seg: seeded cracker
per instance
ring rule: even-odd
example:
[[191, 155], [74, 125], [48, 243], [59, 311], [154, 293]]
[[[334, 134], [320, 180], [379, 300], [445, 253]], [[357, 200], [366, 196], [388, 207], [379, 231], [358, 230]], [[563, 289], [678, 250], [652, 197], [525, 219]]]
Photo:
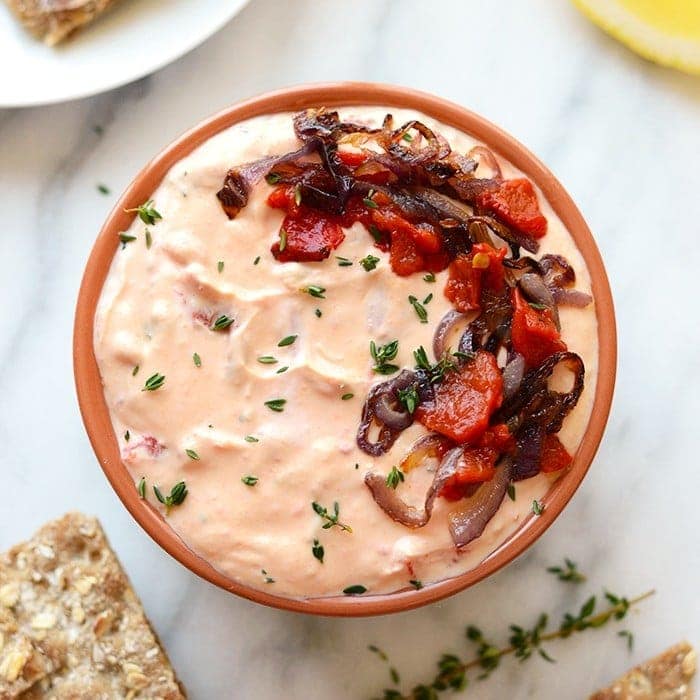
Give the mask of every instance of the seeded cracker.
[[114, 0], [5, 0], [10, 8], [28, 31], [48, 45], [52, 46], [59, 43], [68, 37], [78, 29], [91, 23], [100, 15], [107, 10]]
[[592, 695], [590, 700], [691, 700], [694, 696], [691, 686], [691, 680], [696, 671], [697, 661], [696, 653], [687, 642], [682, 642], [667, 650], [660, 655], [634, 668], [607, 688]]
[[29, 542], [17, 545], [0, 557], [0, 700], [19, 698], [26, 700], [44, 699], [71, 700], [117, 699], [180, 700], [186, 696], [144, 613], [143, 609], [96, 519], [75, 512], [45, 525]]

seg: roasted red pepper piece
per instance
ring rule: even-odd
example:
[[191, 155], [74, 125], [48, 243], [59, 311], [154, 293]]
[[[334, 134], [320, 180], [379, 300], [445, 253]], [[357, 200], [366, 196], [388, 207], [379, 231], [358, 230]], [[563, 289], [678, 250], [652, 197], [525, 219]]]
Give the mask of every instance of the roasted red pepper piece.
[[572, 457], [555, 434], [547, 434], [545, 437], [543, 448], [540, 460], [540, 468], [541, 472], [547, 473], [559, 471], [569, 466], [572, 461]]
[[457, 472], [448, 479], [438, 494], [450, 501], [457, 501], [472, 494], [475, 485], [491, 480], [496, 473], [495, 466], [499, 454], [497, 450], [486, 447], [465, 449], [460, 457]]
[[506, 424], [501, 423], [489, 427], [484, 433], [478, 443], [480, 447], [487, 447], [495, 449], [500, 453], [512, 451], [516, 447], [515, 439]]
[[365, 152], [359, 151], [338, 150], [337, 152], [338, 159], [345, 165], [350, 168], [355, 168], [366, 162], [368, 156]]
[[377, 230], [390, 235], [390, 263], [393, 271], [400, 276], [405, 276], [425, 270], [436, 272], [442, 270], [447, 266], [449, 258], [442, 248], [442, 241], [440, 233], [430, 224], [415, 225], [405, 219], [388, 208], [378, 208], [372, 210], [372, 221]]
[[514, 308], [511, 329], [511, 337], [514, 350], [524, 356], [527, 365], [531, 367], [538, 366], [548, 357], [556, 352], [564, 351], [567, 349], [566, 345], [561, 339], [549, 309], [535, 309], [526, 301], [517, 288], [512, 290], [512, 299]]
[[527, 178], [514, 179], [502, 181], [497, 189], [483, 192], [477, 196], [477, 204], [491, 213], [506, 224], [511, 226], [521, 232], [537, 238], [544, 236], [547, 231], [547, 221], [540, 211], [536, 193], [532, 184]]
[[296, 202], [295, 187], [290, 185], [282, 185], [275, 188], [268, 196], [267, 203], [270, 207], [281, 209], [289, 214], [294, 215], [298, 214], [300, 206]]
[[466, 363], [460, 370], [446, 373], [442, 382], [435, 386], [434, 398], [420, 404], [415, 413], [416, 419], [429, 429], [446, 436], [458, 443], [475, 443], [487, 429], [490, 417], [496, 408], [500, 406], [502, 399], [502, 375], [495, 358], [491, 353], [480, 350], [475, 355], [474, 359]]
[[499, 293], [504, 288], [504, 271], [502, 262], [506, 253], [506, 248], [495, 249], [486, 243], [476, 243], [468, 255], [458, 255], [450, 266], [449, 278], [444, 291], [445, 295], [454, 305], [457, 310], [464, 313], [480, 309], [481, 293], [483, 286]]
[[[339, 223], [311, 209], [301, 207], [297, 215], [288, 215], [284, 218], [280, 232], [280, 241], [276, 241], [271, 248], [274, 257], [281, 262], [314, 262], [323, 260], [329, 257], [331, 251], [338, 247], [344, 239], [344, 233]], [[281, 247], [282, 231], [286, 232], [285, 246]]]

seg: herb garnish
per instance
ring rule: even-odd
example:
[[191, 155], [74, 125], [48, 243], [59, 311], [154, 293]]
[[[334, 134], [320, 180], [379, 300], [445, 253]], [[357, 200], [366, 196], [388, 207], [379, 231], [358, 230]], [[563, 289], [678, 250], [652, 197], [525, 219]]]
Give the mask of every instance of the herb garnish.
[[383, 235], [376, 225], [370, 224], [368, 229], [375, 241], [379, 243], [383, 240]]
[[287, 232], [281, 227], [279, 234], [279, 252], [285, 251], [287, 244]]
[[101, 183], [97, 185], [97, 188], [100, 193], [104, 195], [109, 195], [110, 193], [110, 189], [105, 185]]
[[429, 293], [425, 298], [422, 303], [425, 305], [429, 304], [430, 302], [433, 298], [433, 294], [431, 293]]
[[421, 323], [428, 323], [428, 316], [427, 311], [423, 305], [418, 300], [415, 296], [411, 295], [408, 298], [409, 303], [412, 305]]
[[281, 374], [285, 372], [289, 369], [289, 366], [284, 366], [276, 370], [276, 374]]
[[321, 318], [322, 314], [321, 310], [318, 308], [316, 308], [315, 311], [315, 315], [319, 318]]
[[153, 490], [156, 497], [159, 502], [165, 505], [168, 510], [172, 507], [183, 503], [188, 493], [188, 491], [184, 481], [180, 481], [173, 486], [169, 495], [168, 496], [164, 496], [157, 485], [153, 485]]
[[221, 260], [217, 262], [217, 269], [219, 273], [222, 273], [224, 269], [224, 261]]
[[193, 460], [198, 461], [200, 460], [200, 457], [196, 451], [192, 449], [186, 449], [185, 452], [188, 457]]
[[256, 443], [260, 440], [252, 435], [248, 435], [244, 437], [245, 441], [251, 443]]
[[346, 524], [339, 521], [339, 506], [338, 502], [334, 502], [333, 507], [333, 514], [329, 513], [327, 509], [316, 502], [312, 502], [311, 506], [314, 512], [318, 514], [325, 522], [322, 527], [324, 529], [329, 529], [335, 526], [339, 527], [343, 531], [352, 533], [352, 528]]
[[155, 225], [157, 221], [162, 219], [162, 215], [153, 207], [153, 200], [148, 200], [143, 204], [135, 208], [125, 210], [126, 213], [136, 212], [141, 220], [148, 225]]
[[377, 266], [381, 259], [371, 254], [369, 254], [363, 258], [359, 261], [364, 270], [368, 272], [374, 270]]
[[416, 368], [424, 370], [429, 374], [431, 383], [436, 383], [442, 381], [446, 373], [452, 371], [456, 371], [458, 365], [451, 359], [454, 355], [447, 350], [439, 361], [433, 365], [429, 361], [424, 347], [421, 346], [413, 352], [416, 364]]
[[371, 189], [368, 193], [367, 197], [362, 200], [365, 205], [369, 208], [373, 209], [377, 209], [378, 207], [377, 203], [372, 199], [374, 195], [374, 190]]
[[162, 387], [165, 381], [165, 376], [160, 374], [156, 372], [147, 379], [143, 388], [142, 387], [142, 391], [154, 391]]
[[338, 261], [338, 266], [343, 267], [352, 266], [353, 264], [354, 263], [350, 260], [344, 257], [340, 256], [336, 256], [336, 260]]
[[246, 485], [251, 487], [256, 485], [259, 479], [258, 477], [251, 475], [247, 475], [241, 478], [242, 483]]
[[436, 277], [434, 273], [430, 272], [423, 276], [423, 280], [428, 283], [433, 283], [436, 281]]
[[147, 228], [145, 231], [145, 242], [147, 249], [150, 249], [152, 244], [152, 236], [149, 230]]
[[276, 364], [278, 361], [275, 357], [267, 355], [268, 356], [261, 356], [257, 358], [257, 361], [262, 364]]
[[318, 538], [313, 540], [312, 550], [313, 556], [321, 563], [323, 563], [325, 551], [323, 545], [320, 544]]
[[[476, 680], [485, 679], [499, 667], [503, 657], [514, 655], [522, 662], [537, 655], [549, 662], [555, 661], [543, 647], [543, 643], [557, 639], [566, 638], [573, 634], [600, 627], [613, 620], [620, 620], [626, 616], [630, 608], [639, 604], [653, 594], [652, 590], [629, 600], [606, 592], [605, 596], [610, 605], [595, 615], [596, 598], [592, 597], [587, 600], [576, 614], [566, 614], [558, 629], [547, 632], [549, 618], [547, 614], [541, 614], [532, 628], [526, 628], [516, 625], [510, 625], [508, 645], [500, 648], [488, 639], [479, 628], [471, 625], [466, 628], [466, 638], [476, 645], [475, 657], [467, 661], [453, 654], [443, 654], [437, 663], [438, 671], [431, 681], [417, 685], [405, 695], [395, 689], [386, 689], [380, 700], [436, 700], [442, 691], [463, 690], [469, 682], [468, 671], [475, 669], [482, 670]], [[378, 653], [383, 660], [388, 662], [388, 657], [374, 647], [370, 647], [371, 651]], [[629, 637], [624, 630], [617, 634], [628, 639], [630, 645]]]
[[398, 351], [398, 340], [394, 340], [382, 346], [377, 346], [373, 339], [370, 343], [370, 353], [375, 363], [373, 371], [379, 374], [386, 375], [398, 372], [399, 368], [396, 364], [390, 364], [389, 361], [395, 359]]
[[509, 483], [507, 487], [507, 494], [511, 501], [515, 501], [516, 499], [516, 489], [514, 484], [513, 483]]
[[539, 516], [544, 512], [545, 508], [545, 506], [541, 504], [535, 499], [532, 503], [532, 511], [534, 515]]
[[353, 393], [346, 393], [341, 396], [341, 400], [346, 401], [351, 399], [355, 396], [354, 395]]
[[265, 177], [266, 182], [271, 185], [277, 184], [281, 179], [280, 175], [274, 172], [269, 172]]
[[627, 644], [628, 651], [632, 651], [634, 646], [634, 635], [628, 630], [623, 630], [618, 632], [618, 636], [621, 637], [626, 638]]
[[325, 288], [317, 285], [308, 285], [308, 286], [301, 288], [300, 291], [307, 293], [313, 297], [318, 298], [325, 299], [324, 294], [326, 290]]
[[135, 365], [132, 371], [132, 376], [136, 376], [140, 368], [140, 365]]
[[408, 413], [412, 415], [415, 412], [419, 399], [416, 385], [412, 385], [404, 389], [399, 389], [397, 393], [399, 402], [405, 407]]
[[127, 244], [128, 243], [133, 241], [136, 240], [136, 236], [130, 235], [123, 232], [119, 234], [119, 239], [122, 244], [122, 249], [125, 249]]
[[264, 582], [268, 584], [270, 583], [274, 583], [275, 579], [269, 576], [266, 570], [262, 568], [261, 572], [265, 578], [264, 577]]
[[202, 366], [201, 358], [197, 352], [194, 352], [192, 358], [193, 356], [193, 361], [194, 365], [198, 368]]
[[417, 590], [419, 590], [423, 588], [423, 583], [419, 580], [417, 580], [413, 579], [415, 580], [410, 580], [409, 583]]
[[234, 323], [234, 319], [231, 318], [224, 314], [219, 316], [214, 322], [210, 328], [211, 330], [216, 331], [222, 331], [227, 329]]
[[260, 256], [258, 256], [254, 259], [253, 264], [257, 266], [260, 261]]
[[285, 347], [293, 344], [297, 338], [299, 336], [297, 335], [291, 335], [282, 339], [277, 343], [278, 347]]
[[130, 431], [127, 429], [124, 434], [124, 440], [127, 442], [129, 442], [130, 438]]
[[346, 595], [360, 595], [366, 592], [367, 588], [360, 584], [354, 584], [356, 585], [351, 585], [343, 589], [343, 593]]
[[567, 582], [578, 583], [584, 582], [586, 580], [586, 576], [580, 573], [575, 562], [568, 558], [564, 558], [564, 566], [553, 566], [547, 568], [547, 572], [556, 575], [559, 580]]
[[139, 495], [141, 499], [145, 500], [146, 498], [146, 481], [145, 477], [141, 477], [141, 478], [138, 484], [137, 489]]
[[405, 478], [404, 474], [397, 466], [393, 466], [386, 478], [386, 485], [390, 488], [395, 490], [400, 483], [404, 482]]
[[282, 412], [286, 403], [286, 399], [280, 398], [276, 399], [272, 399], [265, 402], [264, 401], [264, 405], [276, 412]]

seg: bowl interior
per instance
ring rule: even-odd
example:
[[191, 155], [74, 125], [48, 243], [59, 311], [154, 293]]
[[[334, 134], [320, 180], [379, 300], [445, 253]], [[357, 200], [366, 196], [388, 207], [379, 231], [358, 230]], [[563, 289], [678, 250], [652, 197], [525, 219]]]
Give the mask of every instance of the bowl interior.
[[[124, 193], [108, 217], [96, 241], [86, 267], [79, 294], [74, 327], [74, 369], [79, 405], [89, 438], [105, 474], [129, 512], [157, 543], [193, 572], [220, 587], [254, 601], [287, 610], [326, 615], [354, 616], [382, 614], [406, 610], [434, 602], [464, 589], [498, 570], [529, 547], [554, 521], [575, 492], [587, 472], [602, 437], [611, 404], [616, 370], [616, 334], [612, 297], [601, 257], [588, 227], [568, 194], [544, 165], [512, 137], [474, 113], [436, 97], [405, 88], [363, 83], [339, 83], [295, 87], [253, 98], [221, 112], [184, 134], [147, 164]], [[297, 110], [313, 106], [345, 106], [371, 105], [418, 110], [483, 142], [536, 183], [579, 247], [591, 276], [597, 316], [599, 341], [597, 385], [590, 420], [569, 471], [554, 483], [543, 500], [546, 507], [542, 516], [527, 518], [518, 530], [483, 562], [464, 574], [415, 590], [374, 596], [290, 599], [254, 589], [231, 580], [188, 549], [155, 509], [139, 498], [126, 467], [122, 464], [117, 439], [113, 430], [93, 347], [93, 325], [95, 311], [112, 259], [118, 247], [118, 233], [129, 226], [134, 215], [124, 212], [147, 200], [169, 170], [178, 161], [216, 133], [236, 123], [259, 115]]]

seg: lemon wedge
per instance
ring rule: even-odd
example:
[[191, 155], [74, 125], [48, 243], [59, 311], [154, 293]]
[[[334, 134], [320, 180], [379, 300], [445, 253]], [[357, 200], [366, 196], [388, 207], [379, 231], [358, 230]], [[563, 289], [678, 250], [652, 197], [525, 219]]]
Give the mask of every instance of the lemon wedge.
[[596, 24], [608, 33], [644, 57], [657, 63], [691, 73], [700, 74], [700, 0], [573, 0], [574, 4]]

